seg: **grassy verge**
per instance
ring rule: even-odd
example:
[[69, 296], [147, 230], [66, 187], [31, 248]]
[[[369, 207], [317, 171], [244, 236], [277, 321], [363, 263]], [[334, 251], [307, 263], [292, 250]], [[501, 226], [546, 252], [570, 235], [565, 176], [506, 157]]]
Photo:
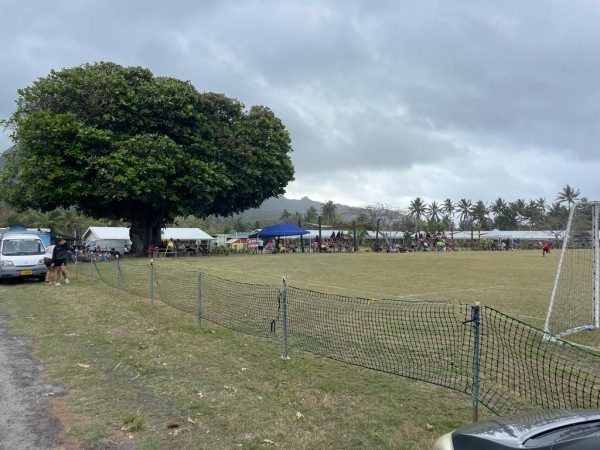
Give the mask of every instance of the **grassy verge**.
[[[416, 449], [429, 448], [437, 436], [469, 420], [470, 408], [465, 398], [444, 389], [331, 361], [301, 352], [294, 352], [290, 361], [283, 362], [278, 343], [243, 336], [206, 323], [199, 332], [193, 318], [158, 304], [151, 308], [147, 301], [123, 294], [117, 297], [112, 289], [90, 286], [81, 280], [59, 288], [33, 283], [0, 286], [2, 311], [9, 314], [11, 333], [32, 336], [35, 341], [35, 355], [45, 364], [47, 380], [68, 388], [68, 395], [54, 402], [58, 413], [66, 418], [66, 434], [72, 441], [87, 445], [107, 441], [128, 443], [139, 449], [258, 448], [387, 448]], [[427, 424], [435, 428], [429, 432]]]
[[[73, 447], [97, 445], [110, 441], [138, 449], [259, 448], [361, 448], [428, 449], [438, 436], [471, 420], [470, 399], [445, 389], [340, 363], [295, 350], [288, 361], [282, 361], [280, 343], [241, 335], [205, 322], [199, 331], [193, 318], [157, 302], [152, 308], [147, 301], [96, 283], [92, 288], [83, 271], [69, 286], [52, 287], [37, 283], [0, 285], [0, 310], [13, 318], [8, 324], [12, 333], [33, 336], [35, 355], [45, 364], [45, 378], [68, 389], [66, 397], [54, 401]], [[476, 253], [451, 254], [265, 255], [183, 259], [156, 263], [200, 267], [205, 271], [241, 281], [277, 285], [284, 275], [296, 287], [371, 298], [391, 296], [483, 302], [515, 316], [542, 318], [556, 264], [534, 252]]]

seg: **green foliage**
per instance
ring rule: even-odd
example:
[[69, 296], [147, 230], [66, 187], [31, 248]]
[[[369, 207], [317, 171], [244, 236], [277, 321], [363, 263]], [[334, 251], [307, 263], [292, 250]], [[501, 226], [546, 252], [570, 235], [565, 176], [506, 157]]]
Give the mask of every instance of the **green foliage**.
[[330, 200], [323, 205], [321, 209], [322, 223], [331, 226], [335, 226], [338, 219], [338, 214], [337, 207], [334, 202]]
[[304, 221], [313, 224], [318, 222], [318, 214], [317, 210], [314, 206], [310, 206], [310, 207], [306, 209], [304, 216]]
[[20, 211], [30, 208], [45, 212], [60, 207], [73, 207], [90, 217], [123, 220], [131, 223], [134, 248], [142, 252], [149, 240], [156, 240], [163, 225], [173, 223], [176, 217], [192, 215], [203, 218], [213, 215], [225, 216], [259, 206], [265, 199], [284, 194], [284, 187], [293, 179], [294, 171], [289, 154], [292, 150], [289, 134], [279, 119], [267, 107], [255, 106], [246, 111], [243, 104], [220, 94], [198, 92], [190, 83], [171, 78], [156, 77], [147, 69], [102, 62], [53, 72], [19, 92], [16, 112], [2, 123], [12, 131], [11, 138], [19, 144], [7, 157], [6, 165], [0, 174], [1, 197]]

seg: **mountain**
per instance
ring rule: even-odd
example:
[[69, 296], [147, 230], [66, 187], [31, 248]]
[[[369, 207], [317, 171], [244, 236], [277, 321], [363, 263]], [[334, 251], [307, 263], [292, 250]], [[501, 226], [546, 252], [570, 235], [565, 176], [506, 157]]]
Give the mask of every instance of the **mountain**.
[[[304, 215], [311, 206], [315, 208], [319, 215], [324, 203], [312, 200], [307, 197], [299, 199], [288, 199], [284, 197], [279, 198], [270, 198], [263, 203], [260, 208], [256, 208], [248, 210], [240, 214], [233, 216], [234, 220], [238, 218], [244, 222], [251, 223], [260, 220], [270, 221], [279, 219], [285, 209], [292, 214], [297, 212]], [[337, 210], [342, 216], [347, 218], [353, 216], [352, 209], [350, 206], [335, 203]]]
[[233, 216], [245, 222], [254, 222], [260, 220], [274, 220], [279, 218], [284, 210], [286, 210], [293, 214], [297, 212], [304, 214], [309, 207], [314, 207], [319, 213], [323, 205], [323, 203], [311, 200], [307, 196], [299, 200], [293, 199], [288, 199], [284, 197], [279, 198], [272, 198], [268, 199], [262, 204], [260, 208], [256, 208], [250, 209], [240, 214]]

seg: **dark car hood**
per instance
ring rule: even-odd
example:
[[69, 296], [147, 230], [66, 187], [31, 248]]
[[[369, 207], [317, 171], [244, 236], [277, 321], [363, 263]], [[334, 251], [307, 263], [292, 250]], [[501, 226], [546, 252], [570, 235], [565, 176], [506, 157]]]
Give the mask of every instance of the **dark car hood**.
[[500, 443], [506, 448], [523, 448], [523, 444], [528, 440], [557, 429], [563, 429], [568, 430], [569, 426], [589, 422], [600, 422], [600, 409], [592, 410], [545, 410], [505, 417], [467, 425], [456, 430], [452, 435], [455, 448], [464, 449], [475, 449], [484, 441]]

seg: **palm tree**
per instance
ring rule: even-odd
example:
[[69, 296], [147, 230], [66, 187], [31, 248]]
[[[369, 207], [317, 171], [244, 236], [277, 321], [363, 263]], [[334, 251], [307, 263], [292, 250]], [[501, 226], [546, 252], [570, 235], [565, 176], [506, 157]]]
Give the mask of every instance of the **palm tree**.
[[450, 198], [447, 198], [443, 203], [441, 207], [441, 209], [442, 213], [452, 218], [453, 214], [455, 210], [455, 206], [453, 202]]
[[503, 198], [499, 197], [490, 205], [490, 210], [495, 216], [499, 216], [508, 206], [507, 202], [506, 202]]
[[456, 209], [459, 214], [459, 219], [463, 225], [463, 228], [469, 225], [472, 219], [472, 203], [470, 199], [463, 198], [458, 201], [456, 205]]
[[408, 212], [409, 210], [409, 216], [415, 218], [415, 236], [418, 232], [420, 217], [425, 213], [426, 209], [426, 205], [423, 200], [419, 196], [410, 202]]
[[313, 224], [317, 222], [318, 220], [318, 213], [317, 209], [313, 206], [310, 206], [305, 212], [304, 217], [304, 221], [308, 223]]
[[80, 238], [82, 232], [81, 228], [84, 217], [79, 215], [74, 212], [70, 210], [66, 210], [64, 213], [62, 218], [63, 222], [63, 226], [67, 235], [72, 236], [76, 238]]
[[541, 197], [536, 200], [535, 201], [537, 205], [538, 208], [545, 214], [546, 211], [548, 207], [547, 204], [546, 199], [542, 197]]
[[337, 217], [337, 207], [334, 202], [330, 200], [323, 205], [321, 209], [321, 215], [324, 222], [329, 225], [335, 225]]
[[574, 203], [576, 199], [580, 194], [580, 190], [572, 188], [568, 183], [563, 188], [558, 194], [556, 198], [556, 202], [563, 203], [567, 202], [569, 207]]
[[[539, 200], [530, 200], [526, 208], [526, 214], [529, 224], [530, 228], [535, 229], [539, 229], [544, 222], [546, 210], [545, 205], [545, 199], [538, 199]], [[540, 200], [543, 202], [540, 204]]]
[[528, 215], [527, 208], [527, 204], [524, 199], [518, 199], [515, 201], [510, 203], [509, 206], [513, 211], [517, 217], [519, 225], [519, 230], [523, 222], [527, 220]]
[[287, 209], [284, 209], [281, 214], [279, 218], [279, 221], [284, 222], [291, 222], [291, 219], [290, 219], [292, 215]]
[[26, 224], [31, 227], [42, 228], [50, 228], [48, 225], [48, 217], [47, 213], [43, 213], [39, 211], [29, 210], [20, 214], [19, 219], [23, 224]]
[[430, 205], [426, 207], [426, 215], [428, 219], [432, 221], [435, 224], [436, 230], [433, 231], [438, 231], [437, 229], [439, 224], [440, 218], [441, 208], [439, 204], [435, 201], [433, 201]]
[[471, 209], [471, 216], [474, 221], [478, 223], [479, 231], [483, 228], [487, 226], [487, 223], [489, 211], [487, 207], [483, 201], [479, 200]]
[[442, 221], [446, 228], [450, 229], [451, 235], [453, 238], [453, 232], [454, 226], [453, 217], [455, 209], [455, 206], [453, 202], [449, 197], [442, 204], [441, 210], [444, 215]]
[[567, 224], [569, 213], [568, 208], [558, 202], [554, 202], [548, 209], [547, 218], [548, 224], [552, 229], [559, 230], [564, 230]]

